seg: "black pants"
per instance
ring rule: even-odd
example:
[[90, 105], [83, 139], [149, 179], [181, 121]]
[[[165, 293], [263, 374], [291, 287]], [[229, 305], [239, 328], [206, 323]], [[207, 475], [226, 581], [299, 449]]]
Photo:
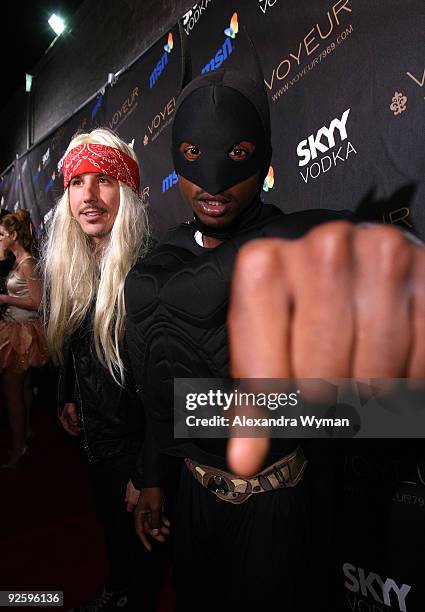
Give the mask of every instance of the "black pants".
[[241, 505], [235, 505], [221, 500], [197, 482], [187, 468], [183, 465], [181, 479], [175, 533], [175, 571], [178, 612], [209, 611], [280, 612], [303, 612], [330, 609], [326, 604], [326, 596], [318, 592], [323, 585], [317, 584], [312, 552], [313, 529], [311, 486], [309, 480], [309, 467], [297, 486], [254, 495]]
[[140, 601], [144, 610], [153, 610], [156, 598], [162, 582], [165, 557], [165, 550], [155, 546], [153, 552], [146, 551], [135, 532], [133, 517], [133, 513], [127, 511], [124, 500], [127, 485], [135, 461], [135, 457], [117, 457], [101, 463], [89, 465], [89, 472], [94, 498], [97, 515], [103, 526], [109, 569], [107, 588], [111, 590], [127, 590], [134, 601]]

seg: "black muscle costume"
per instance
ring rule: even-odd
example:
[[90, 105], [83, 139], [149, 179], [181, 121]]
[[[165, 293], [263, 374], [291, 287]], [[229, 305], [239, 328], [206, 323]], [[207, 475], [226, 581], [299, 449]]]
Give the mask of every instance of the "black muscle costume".
[[[153, 440], [162, 453], [187, 457], [198, 463], [226, 469], [225, 454], [226, 441], [221, 439], [184, 440], [173, 438], [173, 378], [178, 377], [228, 377], [229, 373], [226, 321], [232, 272], [236, 255], [241, 245], [254, 238], [269, 237], [299, 238], [312, 227], [329, 220], [347, 218], [347, 214], [320, 210], [285, 215], [279, 209], [261, 202], [260, 193], [271, 159], [269, 107], [263, 85], [227, 71], [219, 71], [194, 79], [183, 91], [178, 101], [173, 127], [173, 154], [176, 172], [211, 194], [217, 194], [259, 172], [257, 196], [230, 227], [213, 231], [196, 219], [171, 231], [162, 244], [133, 268], [126, 281], [126, 336], [133, 372], [141, 394]], [[311, 513], [309, 487], [309, 469], [297, 486], [262, 493], [237, 506], [221, 500], [197, 482], [183, 464], [175, 524], [177, 606], [179, 611], [206, 610], [273, 610], [304, 611], [306, 602], [301, 600], [302, 582], [310, 562]], [[255, 153], [244, 162], [234, 162], [227, 153], [242, 140], [256, 144]], [[288, 454], [296, 445], [294, 440], [273, 440], [267, 463], [272, 463]], [[196, 243], [194, 235], [195, 231], [223, 239], [222, 245], [207, 250]], [[178, 150], [182, 141], [196, 145], [203, 152], [196, 162], [187, 161]], [[145, 486], [159, 486], [152, 455], [149, 459], [153, 470], [145, 474]]]

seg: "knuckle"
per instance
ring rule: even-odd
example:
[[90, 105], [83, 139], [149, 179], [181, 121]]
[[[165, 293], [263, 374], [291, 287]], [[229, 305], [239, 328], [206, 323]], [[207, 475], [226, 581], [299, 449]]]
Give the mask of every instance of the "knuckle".
[[358, 260], [367, 265], [373, 265], [379, 276], [386, 280], [397, 280], [405, 278], [411, 267], [412, 250], [413, 246], [405, 237], [402, 232], [394, 228], [387, 226], [380, 226], [375, 228], [369, 228], [359, 229], [360, 235], [356, 256]]
[[305, 268], [314, 270], [314, 274], [318, 269], [321, 276], [332, 276], [339, 270], [346, 267], [351, 260], [351, 246], [353, 230], [352, 224], [345, 222], [336, 221], [334, 222], [326, 223], [314, 229], [303, 239], [299, 242], [305, 241], [307, 248], [304, 253], [309, 259], [309, 265]]
[[258, 286], [258, 282], [267, 282], [275, 277], [280, 271], [282, 259], [282, 252], [285, 248], [285, 242], [278, 239], [256, 239], [242, 246], [237, 257], [235, 274], [240, 284], [244, 284], [249, 287]]

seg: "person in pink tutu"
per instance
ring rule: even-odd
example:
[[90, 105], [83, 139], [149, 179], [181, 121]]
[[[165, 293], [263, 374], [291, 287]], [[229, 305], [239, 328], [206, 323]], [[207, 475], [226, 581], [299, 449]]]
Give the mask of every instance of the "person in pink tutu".
[[12, 435], [12, 445], [9, 461], [1, 467], [16, 468], [23, 457], [29, 453], [26, 440], [29, 411], [32, 395], [30, 368], [43, 366], [48, 360], [48, 353], [41, 320], [38, 313], [42, 295], [42, 283], [37, 271], [37, 261], [33, 254], [35, 250], [35, 241], [29, 211], [19, 210], [14, 214], [9, 214], [0, 219], [0, 244], [3, 251], [13, 253], [15, 261], [6, 279], [7, 294], [0, 295], [0, 304], [6, 305], [0, 325], [0, 371]]

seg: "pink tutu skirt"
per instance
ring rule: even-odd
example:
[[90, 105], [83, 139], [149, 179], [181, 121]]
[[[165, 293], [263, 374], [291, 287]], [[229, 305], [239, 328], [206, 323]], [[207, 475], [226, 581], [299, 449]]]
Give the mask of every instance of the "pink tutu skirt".
[[47, 363], [48, 357], [46, 342], [41, 321], [36, 319], [21, 322], [17, 322], [4, 319], [0, 321], [0, 372], [6, 368], [15, 373], [21, 373], [32, 367], [40, 367]]

